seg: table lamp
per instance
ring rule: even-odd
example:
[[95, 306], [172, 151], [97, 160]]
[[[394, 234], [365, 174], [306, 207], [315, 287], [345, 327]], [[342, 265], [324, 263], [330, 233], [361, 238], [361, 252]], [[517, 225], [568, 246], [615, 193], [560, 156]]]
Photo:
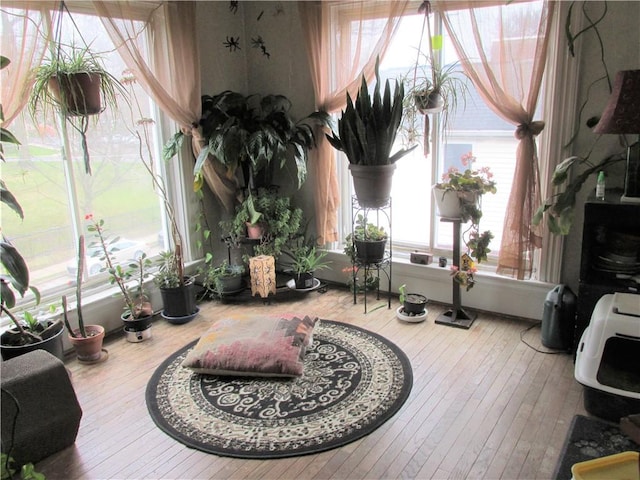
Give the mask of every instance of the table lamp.
[[619, 71], [616, 75], [612, 92], [600, 120], [593, 131], [600, 134], [634, 134], [639, 136], [636, 142], [628, 146], [627, 151], [624, 194], [621, 198], [622, 202], [640, 203], [640, 70]]

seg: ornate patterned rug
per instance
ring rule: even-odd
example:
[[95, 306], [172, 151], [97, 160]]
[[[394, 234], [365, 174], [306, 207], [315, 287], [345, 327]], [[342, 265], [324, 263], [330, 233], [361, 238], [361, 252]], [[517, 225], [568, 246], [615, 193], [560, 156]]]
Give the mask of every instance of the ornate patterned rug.
[[196, 374], [180, 365], [196, 341], [192, 342], [173, 354], [160, 365], [150, 380], [146, 392], [147, 405], [151, 416], [160, 429], [186, 446], [214, 454], [243, 458], [280, 458], [320, 452], [347, 444], [369, 434], [394, 415], [406, 401], [412, 387], [412, 370], [406, 355], [393, 343], [373, 332], [338, 322], [323, 320], [314, 329], [313, 344], [306, 350], [304, 374], [299, 378], [286, 379], [215, 376]]
[[622, 432], [616, 424], [593, 417], [589, 417], [581, 415], [575, 415], [569, 429], [562, 452], [557, 463], [553, 478], [557, 480], [570, 480], [572, 476], [571, 467], [576, 463], [628, 451], [638, 451], [640, 447]]

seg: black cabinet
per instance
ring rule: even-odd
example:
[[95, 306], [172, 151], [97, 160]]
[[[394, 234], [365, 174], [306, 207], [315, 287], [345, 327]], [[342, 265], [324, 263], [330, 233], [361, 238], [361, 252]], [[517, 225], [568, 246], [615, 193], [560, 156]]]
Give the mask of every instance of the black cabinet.
[[640, 274], [640, 203], [620, 203], [622, 191], [608, 191], [604, 201], [591, 198], [585, 203], [577, 311], [575, 346], [589, 322], [596, 303], [603, 295], [616, 292], [639, 293], [640, 285], [632, 278]]

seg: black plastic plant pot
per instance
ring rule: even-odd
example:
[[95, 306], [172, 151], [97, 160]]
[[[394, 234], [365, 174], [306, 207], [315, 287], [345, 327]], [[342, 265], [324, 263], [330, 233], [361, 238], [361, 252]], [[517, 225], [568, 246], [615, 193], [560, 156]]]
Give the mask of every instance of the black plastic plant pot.
[[125, 313], [121, 315], [125, 330], [129, 332], [140, 332], [145, 330], [151, 326], [152, 316], [146, 316], [138, 318], [131, 318], [130, 313]]
[[12, 333], [17, 334], [17, 328], [11, 329], [3, 334], [0, 344], [0, 351], [3, 360], [7, 360], [32, 351], [39, 349], [45, 350], [64, 362], [63, 338], [64, 324], [60, 322], [53, 328], [47, 332], [51, 335], [40, 342], [22, 345], [9, 345], [4, 343], [4, 338]]
[[405, 295], [403, 306], [403, 313], [409, 315], [413, 314], [417, 315], [422, 313], [425, 310], [427, 302], [427, 298], [420, 294], [410, 293]]
[[186, 282], [183, 286], [172, 288], [160, 288], [163, 304], [163, 316], [168, 317], [185, 317], [195, 313], [197, 309], [195, 297], [195, 291], [194, 282], [191, 280]]
[[314, 274], [311, 272], [300, 273], [295, 275], [295, 285], [296, 289], [305, 289], [312, 288], [314, 283]]
[[370, 264], [379, 263], [383, 260], [385, 255], [386, 239], [385, 240], [373, 241], [355, 240], [356, 257], [360, 262]]

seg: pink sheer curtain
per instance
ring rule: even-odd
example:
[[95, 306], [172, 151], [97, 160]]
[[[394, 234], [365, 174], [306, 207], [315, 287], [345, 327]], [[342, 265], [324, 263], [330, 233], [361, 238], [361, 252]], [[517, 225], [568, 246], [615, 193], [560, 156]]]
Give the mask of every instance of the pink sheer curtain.
[[[347, 3], [324, 1], [299, 2], [299, 11], [304, 32], [315, 96], [316, 108], [330, 113], [338, 111], [346, 106], [346, 96], [347, 90], [354, 98], [360, 83], [360, 78], [363, 72], [369, 80], [374, 77], [375, 61], [377, 56], [383, 57], [387, 46], [407, 6], [408, 1], [361, 1]], [[318, 147], [310, 152], [314, 183], [316, 223], [319, 244], [336, 241], [338, 237], [337, 210], [340, 200], [336, 169], [336, 152], [325, 139], [322, 132], [318, 132]], [[335, 6], [340, 21], [338, 35], [332, 37], [331, 16]], [[332, 79], [329, 67], [332, 53], [336, 62], [336, 79]], [[371, 12], [379, 19], [374, 21]]]
[[506, 217], [498, 263], [498, 273], [521, 279], [531, 276], [534, 250], [541, 247], [541, 233], [532, 225], [531, 220], [541, 200], [537, 153], [535, 138], [544, 128], [544, 122], [533, 120], [539, 95], [547, 53], [549, 34], [556, 2], [545, 1], [517, 2], [484, 2], [459, 0], [452, 3], [443, 1], [434, 2], [436, 9], [442, 13], [444, 23], [464, 68], [483, 100], [497, 115], [516, 126], [515, 135], [519, 142], [516, 154], [516, 165]]
[[[101, 17], [104, 25], [123, 59], [146, 91], [164, 112], [181, 126], [182, 132], [192, 139], [192, 150], [197, 157], [204, 144], [198, 124], [201, 114], [201, 79], [198, 46], [196, 35], [196, 2], [189, 1], [177, 2], [163, 2], [150, 12], [141, 9], [140, 2], [132, 1], [107, 2], [94, 1], [95, 10]], [[215, 161], [205, 162], [203, 173], [208, 185], [227, 210], [232, 211], [236, 186], [234, 180], [228, 178], [222, 165]], [[148, 27], [154, 31], [153, 41], [147, 45], [145, 31]], [[164, 28], [153, 29], [153, 25], [163, 25]], [[142, 24], [133, 20], [143, 20]]]
[[48, 48], [50, 26], [55, 19], [58, 12], [49, 10], [55, 5], [51, 2], [33, 1], [4, 1], [3, 8], [7, 13], [8, 22], [2, 28], [2, 55], [10, 59], [11, 63], [7, 68], [0, 71], [0, 101], [2, 105], [4, 116], [4, 126], [7, 127], [16, 116], [20, 113], [27, 103], [33, 83], [33, 69], [40, 64]]
[[[141, 10], [135, 1], [120, 1], [116, 2], [94, 1], [93, 5], [122, 58], [145, 90], [165, 113], [180, 125], [186, 133], [192, 134], [193, 125], [198, 123], [201, 113], [200, 94], [201, 96], [198, 45], [195, 33], [195, 2], [164, 2], [148, 13]], [[145, 32], [150, 27], [154, 33], [153, 41], [147, 44]], [[163, 29], [152, 29], [159, 24], [165, 25]]]

